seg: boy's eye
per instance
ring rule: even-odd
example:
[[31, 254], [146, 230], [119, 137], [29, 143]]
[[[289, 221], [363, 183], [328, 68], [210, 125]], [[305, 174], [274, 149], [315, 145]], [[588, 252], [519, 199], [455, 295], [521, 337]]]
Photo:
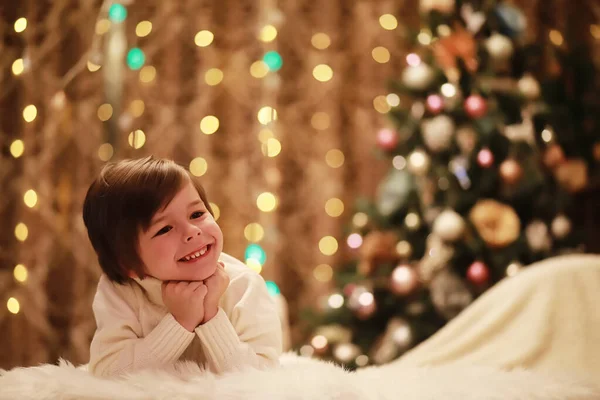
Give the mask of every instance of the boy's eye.
[[162, 235], [167, 233], [173, 228], [170, 226], [166, 226], [164, 227], [158, 231], [155, 235], [156, 236]]
[[203, 211], [197, 211], [191, 214], [191, 219], [196, 219], [201, 217], [205, 214], [204, 213]]

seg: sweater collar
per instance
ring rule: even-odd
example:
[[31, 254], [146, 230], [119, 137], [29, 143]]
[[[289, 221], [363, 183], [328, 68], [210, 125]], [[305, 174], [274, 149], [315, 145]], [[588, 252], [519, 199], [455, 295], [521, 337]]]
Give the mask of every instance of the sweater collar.
[[132, 279], [142, 288], [147, 299], [152, 303], [159, 306], [165, 306], [162, 297], [162, 281], [155, 278], [148, 276], [142, 279], [136, 277]]

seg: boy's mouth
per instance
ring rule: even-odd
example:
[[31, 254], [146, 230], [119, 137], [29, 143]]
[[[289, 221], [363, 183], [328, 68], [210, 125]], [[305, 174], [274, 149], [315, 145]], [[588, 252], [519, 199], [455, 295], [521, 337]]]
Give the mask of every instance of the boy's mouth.
[[198, 259], [203, 257], [207, 254], [208, 254], [212, 246], [213, 245], [209, 244], [183, 257], [178, 260], [180, 262], [192, 262]]

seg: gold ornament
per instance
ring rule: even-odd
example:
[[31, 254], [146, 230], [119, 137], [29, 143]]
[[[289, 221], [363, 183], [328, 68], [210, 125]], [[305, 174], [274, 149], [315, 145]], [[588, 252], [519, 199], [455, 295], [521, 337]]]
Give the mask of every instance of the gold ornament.
[[360, 261], [358, 267], [359, 273], [365, 276], [368, 276], [372, 274], [378, 264], [397, 260], [398, 256], [396, 252], [396, 244], [398, 239], [395, 233], [390, 231], [385, 232], [379, 231], [373, 231], [365, 236], [362, 246], [360, 248]]
[[494, 248], [500, 248], [505, 247], [513, 242], [518, 238], [520, 231], [520, 221], [515, 211], [509, 206], [490, 199], [485, 199], [477, 202], [470, 212], [470, 219], [486, 244]]
[[588, 182], [587, 165], [583, 159], [573, 159], [572, 160], [568, 160], [557, 167], [554, 172], [556, 178], [560, 185], [564, 187], [568, 191], [572, 193], [578, 192], [585, 188]]

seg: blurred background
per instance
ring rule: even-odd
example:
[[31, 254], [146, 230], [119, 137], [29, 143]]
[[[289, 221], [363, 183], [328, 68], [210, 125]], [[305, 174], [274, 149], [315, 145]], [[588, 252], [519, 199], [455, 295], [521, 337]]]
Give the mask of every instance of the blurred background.
[[530, 263], [565, 252], [599, 252], [598, 226], [600, 137], [597, 67], [600, 60], [600, 4], [593, 0], [570, 3], [565, 0], [537, 1], [384, 0], [276, 1], [212, 0], [158, 1], [30, 0], [0, 3], [0, 218], [4, 229], [0, 233], [0, 369], [56, 361], [60, 356], [77, 364], [87, 362], [95, 323], [90, 309], [100, 271], [80, 214], [87, 187], [106, 161], [151, 155], [172, 158], [201, 178], [224, 233], [226, 251], [261, 273], [286, 312], [291, 348], [356, 367], [390, 361], [433, 334], [494, 283], [513, 276]]

